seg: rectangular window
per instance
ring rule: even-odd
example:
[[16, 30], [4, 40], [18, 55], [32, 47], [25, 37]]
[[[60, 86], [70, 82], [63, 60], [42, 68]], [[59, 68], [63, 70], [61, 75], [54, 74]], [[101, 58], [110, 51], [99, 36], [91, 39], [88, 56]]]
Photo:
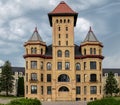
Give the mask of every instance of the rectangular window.
[[65, 62], [65, 70], [69, 70], [70, 68], [70, 62]]
[[43, 74], [41, 74], [41, 82], [43, 82]]
[[26, 84], [26, 94], [28, 94], [28, 86]]
[[31, 61], [31, 69], [37, 69], [37, 61]]
[[26, 82], [28, 82], [28, 73], [26, 73]]
[[80, 94], [81, 93], [81, 89], [80, 86], [76, 86], [76, 94]]
[[42, 60], [40, 66], [41, 70], [43, 70], [43, 63]]
[[31, 85], [31, 94], [37, 94], [37, 85]]
[[52, 94], [52, 91], [51, 86], [47, 86], [47, 93], [48, 95]]
[[66, 41], [66, 46], [68, 46], [68, 41]]
[[97, 87], [95, 86], [91, 86], [90, 89], [90, 93], [92, 94], [96, 94], [97, 92]]
[[58, 70], [62, 70], [62, 62], [58, 62], [57, 67]]
[[66, 38], [68, 38], [68, 34], [66, 34]]
[[76, 82], [80, 82], [80, 74], [76, 74]]
[[37, 74], [35, 73], [31, 73], [31, 80], [33, 81], [37, 81]]
[[101, 62], [99, 62], [99, 68], [101, 71]]
[[100, 95], [101, 93], [101, 85], [100, 87]]
[[47, 74], [47, 82], [51, 82], [51, 74]]
[[41, 87], [41, 92], [42, 96], [44, 94], [44, 90], [42, 85]]
[[26, 61], [26, 69], [28, 69], [28, 61]]
[[61, 38], [61, 34], [59, 34], [58, 37]]
[[84, 62], [84, 70], [86, 70], [86, 62]]
[[91, 61], [90, 64], [90, 69], [96, 69], [96, 62], [95, 61]]
[[87, 86], [84, 86], [84, 95], [86, 95], [87, 91]]

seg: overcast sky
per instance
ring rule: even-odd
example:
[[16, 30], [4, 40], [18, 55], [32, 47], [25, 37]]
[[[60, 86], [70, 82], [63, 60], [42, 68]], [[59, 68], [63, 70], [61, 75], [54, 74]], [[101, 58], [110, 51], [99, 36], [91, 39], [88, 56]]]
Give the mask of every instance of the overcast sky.
[[[12, 64], [12, 66], [17, 66], [24, 67], [24, 61], [23, 57], [24, 53], [24, 48], [23, 46], [24, 42], [28, 40], [32, 34], [36, 25], [38, 28], [39, 34], [40, 34], [42, 38], [47, 44], [48, 45], [52, 43], [52, 31], [50, 26], [49, 23], [47, 14], [50, 12], [59, 4], [60, 0], [0, 0], [0, 65], [1, 65], [5, 62], [3, 61], [9, 60]], [[98, 40], [102, 42], [104, 46], [103, 51], [103, 56], [104, 54], [105, 58], [103, 61], [103, 67], [112, 68], [120, 68], [120, 0], [64, 0], [72, 9], [79, 13], [77, 21], [77, 24], [75, 28], [75, 43], [79, 45], [84, 39], [87, 34], [88, 30], [91, 25], [93, 30]]]

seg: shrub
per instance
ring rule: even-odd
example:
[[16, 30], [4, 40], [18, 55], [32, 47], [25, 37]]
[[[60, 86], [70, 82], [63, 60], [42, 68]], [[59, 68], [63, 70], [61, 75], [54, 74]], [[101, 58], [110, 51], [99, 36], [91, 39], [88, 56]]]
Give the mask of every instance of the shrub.
[[118, 101], [113, 98], [103, 98], [105, 99], [98, 100], [91, 102], [90, 102], [86, 105], [120, 105], [120, 101]]
[[8, 104], [6, 105], [42, 105], [40, 101], [36, 99], [17, 99], [12, 101]]

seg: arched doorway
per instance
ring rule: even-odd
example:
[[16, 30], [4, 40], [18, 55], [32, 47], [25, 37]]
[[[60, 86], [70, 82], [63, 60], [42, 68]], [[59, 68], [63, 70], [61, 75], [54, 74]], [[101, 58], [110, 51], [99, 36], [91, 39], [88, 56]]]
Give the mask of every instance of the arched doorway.
[[70, 100], [72, 99], [71, 94], [71, 93], [70, 89], [66, 86], [62, 86], [58, 88], [57, 100], [63, 100], [61, 101]]

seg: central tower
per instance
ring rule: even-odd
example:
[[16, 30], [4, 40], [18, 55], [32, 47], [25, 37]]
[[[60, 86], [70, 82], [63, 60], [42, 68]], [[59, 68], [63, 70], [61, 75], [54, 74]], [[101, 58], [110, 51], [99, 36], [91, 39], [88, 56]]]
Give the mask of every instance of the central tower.
[[53, 92], [52, 99], [57, 100], [66, 100], [67, 97], [69, 101], [70, 100], [75, 100], [76, 96], [75, 95], [76, 90], [75, 92], [76, 85], [75, 80], [75, 69], [73, 65], [74, 65], [74, 60], [75, 56], [74, 51], [74, 26], [76, 26], [76, 22], [78, 13], [77, 13], [70, 8], [66, 3], [62, 1], [53, 11], [48, 14], [50, 23], [50, 25], [52, 28], [52, 37], [53, 41], [52, 54], [54, 55], [53, 58], [53, 67], [54, 69], [52, 75], [53, 75], [52, 78], [53, 79], [52, 84], [53, 84], [52, 87], [53, 88], [52, 91]]

